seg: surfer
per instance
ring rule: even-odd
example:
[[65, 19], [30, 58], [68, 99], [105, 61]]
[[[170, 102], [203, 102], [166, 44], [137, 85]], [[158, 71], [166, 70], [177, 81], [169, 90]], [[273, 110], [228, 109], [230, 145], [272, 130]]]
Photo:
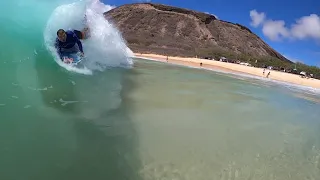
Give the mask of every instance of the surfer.
[[84, 55], [83, 48], [80, 39], [86, 39], [87, 37], [88, 28], [85, 28], [83, 31], [73, 30], [64, 31], [63, 29], [59, 29], [57, 32], [57, 36], [55, 44], [55, 48], [56, 48], [58, 53], [61, 60], [63, 60], [62, 57], [63, 53], [77, 53], [80, 51], [82, 58]]

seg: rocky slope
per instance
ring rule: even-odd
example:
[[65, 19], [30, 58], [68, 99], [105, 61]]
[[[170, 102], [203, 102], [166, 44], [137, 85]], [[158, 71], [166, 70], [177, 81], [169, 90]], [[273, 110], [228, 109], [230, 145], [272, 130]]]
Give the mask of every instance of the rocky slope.
[[216, 17], [212, 15], [200, 12], [160, 4], [146, 3], [137, 3], [133, 4], [129, 4], [118, 7], [109, 11], [104, 14], [107, 19], [112, 22], [121, 32], [129, 47], [135, 52], [150, 53], [155, 53], [167, 55], [192, 56], [206, 56], [214, 52], [226, 52], [238, 55], [242, 54], [252, 57], [272, 57], [289, 62], [286, 58], [272, 48], [246, 27], [241, 25], [216, 19]]

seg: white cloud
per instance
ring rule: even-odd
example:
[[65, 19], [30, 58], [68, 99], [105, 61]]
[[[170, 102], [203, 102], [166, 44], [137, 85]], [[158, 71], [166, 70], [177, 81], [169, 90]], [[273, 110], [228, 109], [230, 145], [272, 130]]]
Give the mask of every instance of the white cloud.
[[263, 34], [269, 38], [270, 40], [274, 41], [278, 41], [282, 39], [284, 37], [288, 37], [290, 36], [290, 32], [289, 31], [285, 26], [285, 22], [281, 20], [276, 21], [270, 20], [269, 20], [263, 23], [263, 25], [262, 30]]
[[298, 39], [300, 40], [310, 38], [318, 40], [320, 40], [320, 16], [319, 16], [315, 14], [310, 14], [312, 15], [302, 17], [296, 20], [296, 22], [289, 27], [285, 26], [285, 21], [281, 20], [275, 20], [267, 19], [265, 13], [262, 12], [260, 13], [255, 10], [251, 10], [250, 12], [251, 22], [251, 26], [256, 27], [257, 27], [262, 24], [262, 30], [263, 34], [271, 40], [276, 41], [280, 40], [284, 38], [294, 39]]
[[253, 27], [257, 27], [264, 21], [266, 16], [265, 13], [261, 12], [263, 13], [259, 13], [255, 10], [251, 10], [250, 12], [250, 16], [252, 20], [251, 24]]
[[302, 17], [296, 21], [296, 23], [292, 25], [291, 30], [292, 34], [295, 38], [302, 39], [309, 38], [320, 39], [320, 18], [319, 16], [315, 14], [310, 14], [312, 15]]

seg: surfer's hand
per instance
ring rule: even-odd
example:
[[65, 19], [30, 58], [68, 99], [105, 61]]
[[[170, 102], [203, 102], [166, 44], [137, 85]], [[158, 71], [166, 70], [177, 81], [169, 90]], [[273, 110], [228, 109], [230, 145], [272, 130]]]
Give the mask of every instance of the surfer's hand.
[[80, 54], [81, 57], [84, 57], [84, 53], [82, 51]]
[[73, 59], [71, 58], [65, 58], [64, 61], [64, 63], [69, 64], [73, 62]]

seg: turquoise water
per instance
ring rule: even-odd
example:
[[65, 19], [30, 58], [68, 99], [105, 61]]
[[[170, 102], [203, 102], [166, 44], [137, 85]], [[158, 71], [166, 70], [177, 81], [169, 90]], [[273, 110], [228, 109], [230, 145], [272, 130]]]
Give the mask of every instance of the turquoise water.
[[1, 95], [1, 104], [0, 109], [1, 119], [0, 132], [1, 152], [0, 173], [3, 179], [160, 179], [218, 179], [299, 179], [320, 177], [319, 102], [319, 96], [288, 89], [273, 83], [267, 83], [248, 78], [238, 80], [231, 75], [181, 67], [136, 59], [133, 69], [113, 68], [90, 76], [66, 72], [61, 67], [42, 61], [35, 61], [33, 66], [22, 65], [8, 79], [2, 82], [6, 87]]
[[[80, 1], [74, 4], [64, 1], [48, 2], [14, 0], [0, 3], [2, 12], [0, 19], [2, 37], [0, 59], [1, 90], [0, 99], [0, 179], [12, 180], [27, 179], [118, 179], [191, 179], [260, 180], [280, 179], [285, 180], [320, 179], [320, 121], [320, 98], [317, 91], [248, 77], [177, 66], [157, 62], [127, 58], [130, 54], [117, 30], [107, 22], [97, 23], [102, 20], [96, 15], [106, 7], [95, 1]], [[86, 49], [94, 50], [96, 57], [88, 52], [87, 69], [70, 69], [56, 62], [55, 54], [50, 49], [50, 39], [54, 38], [53, 24], [65, 23], [55, 18], [59, 13], [72, 12], [63, 15], [69, 19], [80, 12], [63, 11], [86, 6], [83, 11], [96, 20], [88, 22], [94, 30], [93, 40], [84, 42]], [[97, 47], [92, 41], [101, 36]], [[81, 26], [80, 20], [74, 26]]]
[[320, 155], [319, 123], [319, 95], [307, 93], [303, 90], [250, 78], [237, 79], [233, 75], [186, 68], [181, 68], [165, 64], [145, 61], [137, 62], [134, 69], [137, 75], [130, 77], [137, 88], [129, 93], [131, 101], [130, 116], [135, 123], [139, 139], [139, 145], [140, 159], [143, 165], [140, 173], [147, 179], [264, 179], [318, 179], [320, 175], [319, 159]]

